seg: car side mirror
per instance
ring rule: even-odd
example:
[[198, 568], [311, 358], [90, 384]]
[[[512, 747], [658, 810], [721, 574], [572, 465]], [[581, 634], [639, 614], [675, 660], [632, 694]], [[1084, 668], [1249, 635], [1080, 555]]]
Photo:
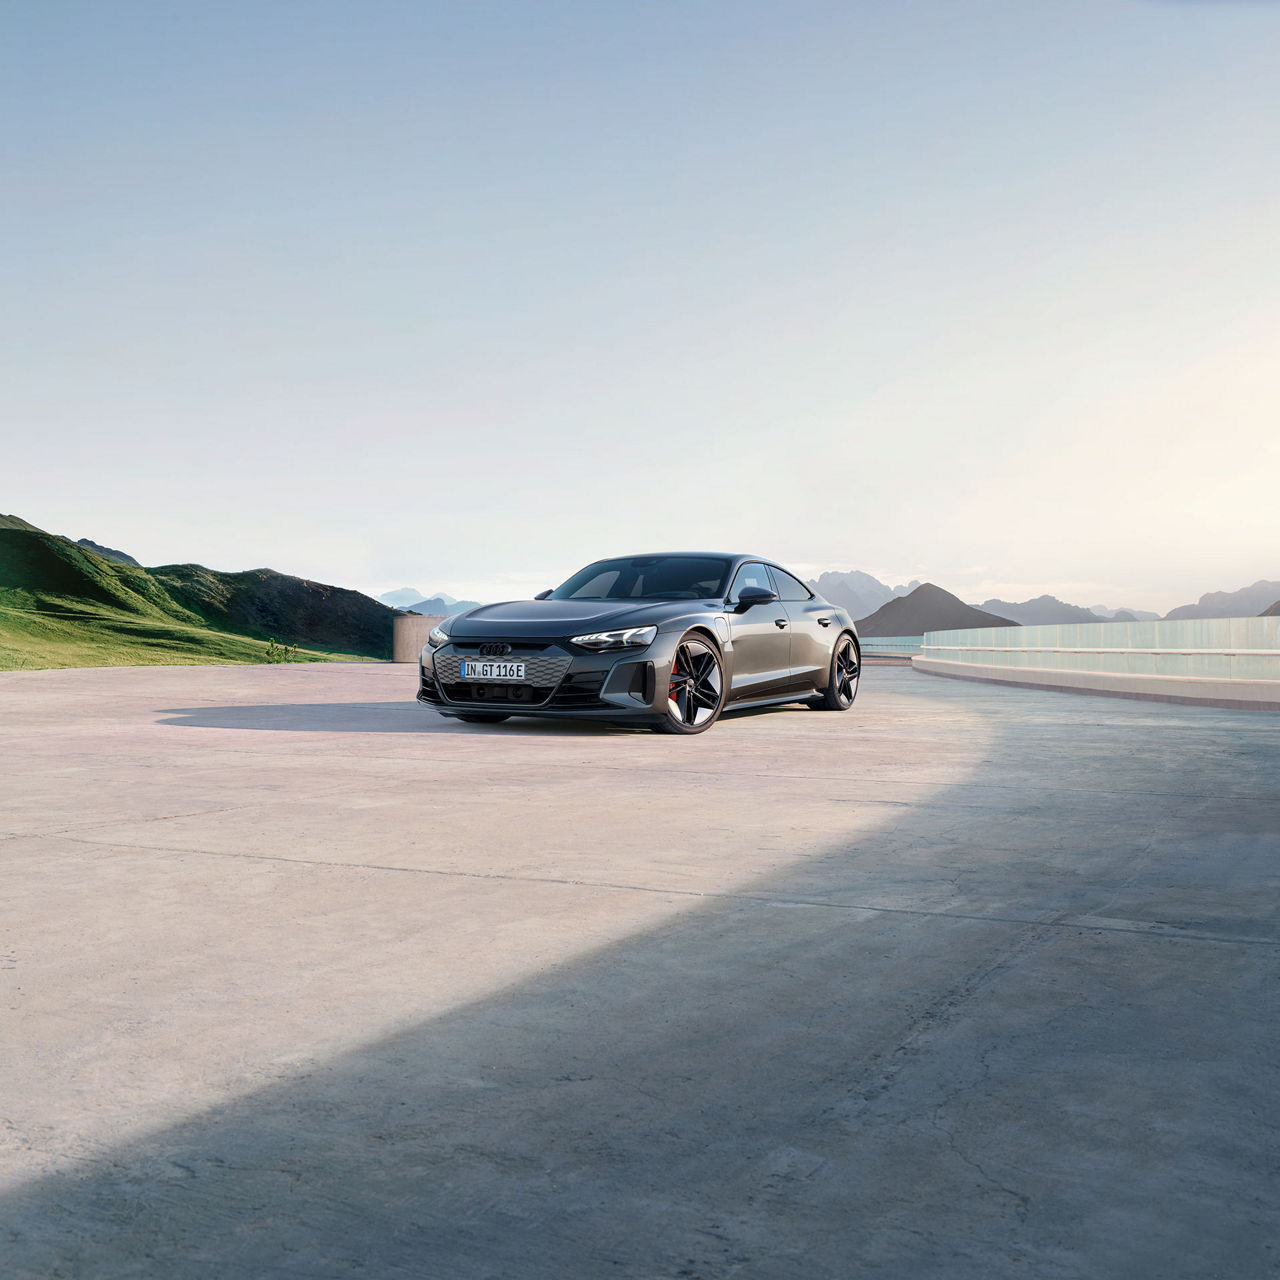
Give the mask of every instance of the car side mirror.
[[536, 600], [543, 600], [549, 598], [553, 589], [548, 589], [536, 594], [533, 598]]
[[747, 586], [740, 591], [736, 608], [738, 612], [745, 612], [755, 606], [772, 603], [778, 599], [777, 593], [761, 587]]

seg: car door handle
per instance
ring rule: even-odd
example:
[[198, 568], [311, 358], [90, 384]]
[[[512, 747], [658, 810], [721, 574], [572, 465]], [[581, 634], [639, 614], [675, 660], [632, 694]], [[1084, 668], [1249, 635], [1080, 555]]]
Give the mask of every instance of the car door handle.
[[785, 628], [788, 624], [786, 619], [775, 619], [775, 625], [781, 629]]
[[831, 621], [829, 617], [821, 617], [817, 619], [818, 625], [824, 627], [829, 627]]

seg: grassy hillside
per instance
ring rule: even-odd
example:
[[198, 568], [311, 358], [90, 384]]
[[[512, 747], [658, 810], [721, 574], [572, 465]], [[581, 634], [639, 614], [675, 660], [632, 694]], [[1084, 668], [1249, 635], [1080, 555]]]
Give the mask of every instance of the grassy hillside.
[[[374, 644], [335, 644], [296, 634], [309, 628], [290, 619], [282, 609], [276, 616], [281, 625], [274, 630], [236, 624], [224, 610], [204, 610], [195, 596], [174, 597], [161, 580], [143, 568], [104, 558], [66, 539], [42, 532], [15, 516], [0, 516], [0, 669], [122, 665], [218, 663], [256, 663], [273, 660], [269, 636], [285, 644], [299, 644], [298, 661], [348, 660], [384, 656]], [[385, 650], [390, 646], [390, 610], [383, 610], [387, 616]], [[324, 629], [312, 624], [312, 633]]]
[[218, 627], [261, 638], [272, 636], [295, 643], [347, 650], [389, 660], [391, 654], [391, 609], [358, 592], [305, 580], [264, 568], [235, 573], [212, 571], [199, 564], [160, 566], [147, 571], [179, 605]]

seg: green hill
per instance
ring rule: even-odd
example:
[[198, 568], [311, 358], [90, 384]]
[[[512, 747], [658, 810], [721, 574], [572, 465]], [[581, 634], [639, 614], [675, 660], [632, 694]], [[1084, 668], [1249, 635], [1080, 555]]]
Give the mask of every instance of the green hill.
[[162, 566], [148, 570], [153, 579], [184, 607], [204, 617], [211, 624], [258, 637], [274, 636], [288, 641], [351, 651], [381, 658], [390, 658], [392, 609], [356, 591], [296, 578], [267, 568], [233, 573], [215, 571], [197, 564]]
[[390, 657], [391, 610], [358, 594], [265, 571], [224, 575], [196, 566], [171, 566], [157, 572], [103, 557], [62, 537], [46, 533], [15, 516], [0, 516], [0, 669], [116, 665], [216, 663], [256, 663], [279, 660], [279, 649], [269, 642], [299, 646], [297, 660], [316, 661]]

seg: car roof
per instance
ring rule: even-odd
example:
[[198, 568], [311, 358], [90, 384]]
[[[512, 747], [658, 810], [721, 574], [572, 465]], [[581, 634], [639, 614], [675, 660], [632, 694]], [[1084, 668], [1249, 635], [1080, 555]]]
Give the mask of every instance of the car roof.
[[601, 557], [600, 560], [631, 559], [643, 559], [665, 557], [712, 558], [735, 561], [756, 560], [768, 563], [774, 563], [766, 557], [744, 553], [731, 553], [720, 551], [668, 551], [642, 552]]

